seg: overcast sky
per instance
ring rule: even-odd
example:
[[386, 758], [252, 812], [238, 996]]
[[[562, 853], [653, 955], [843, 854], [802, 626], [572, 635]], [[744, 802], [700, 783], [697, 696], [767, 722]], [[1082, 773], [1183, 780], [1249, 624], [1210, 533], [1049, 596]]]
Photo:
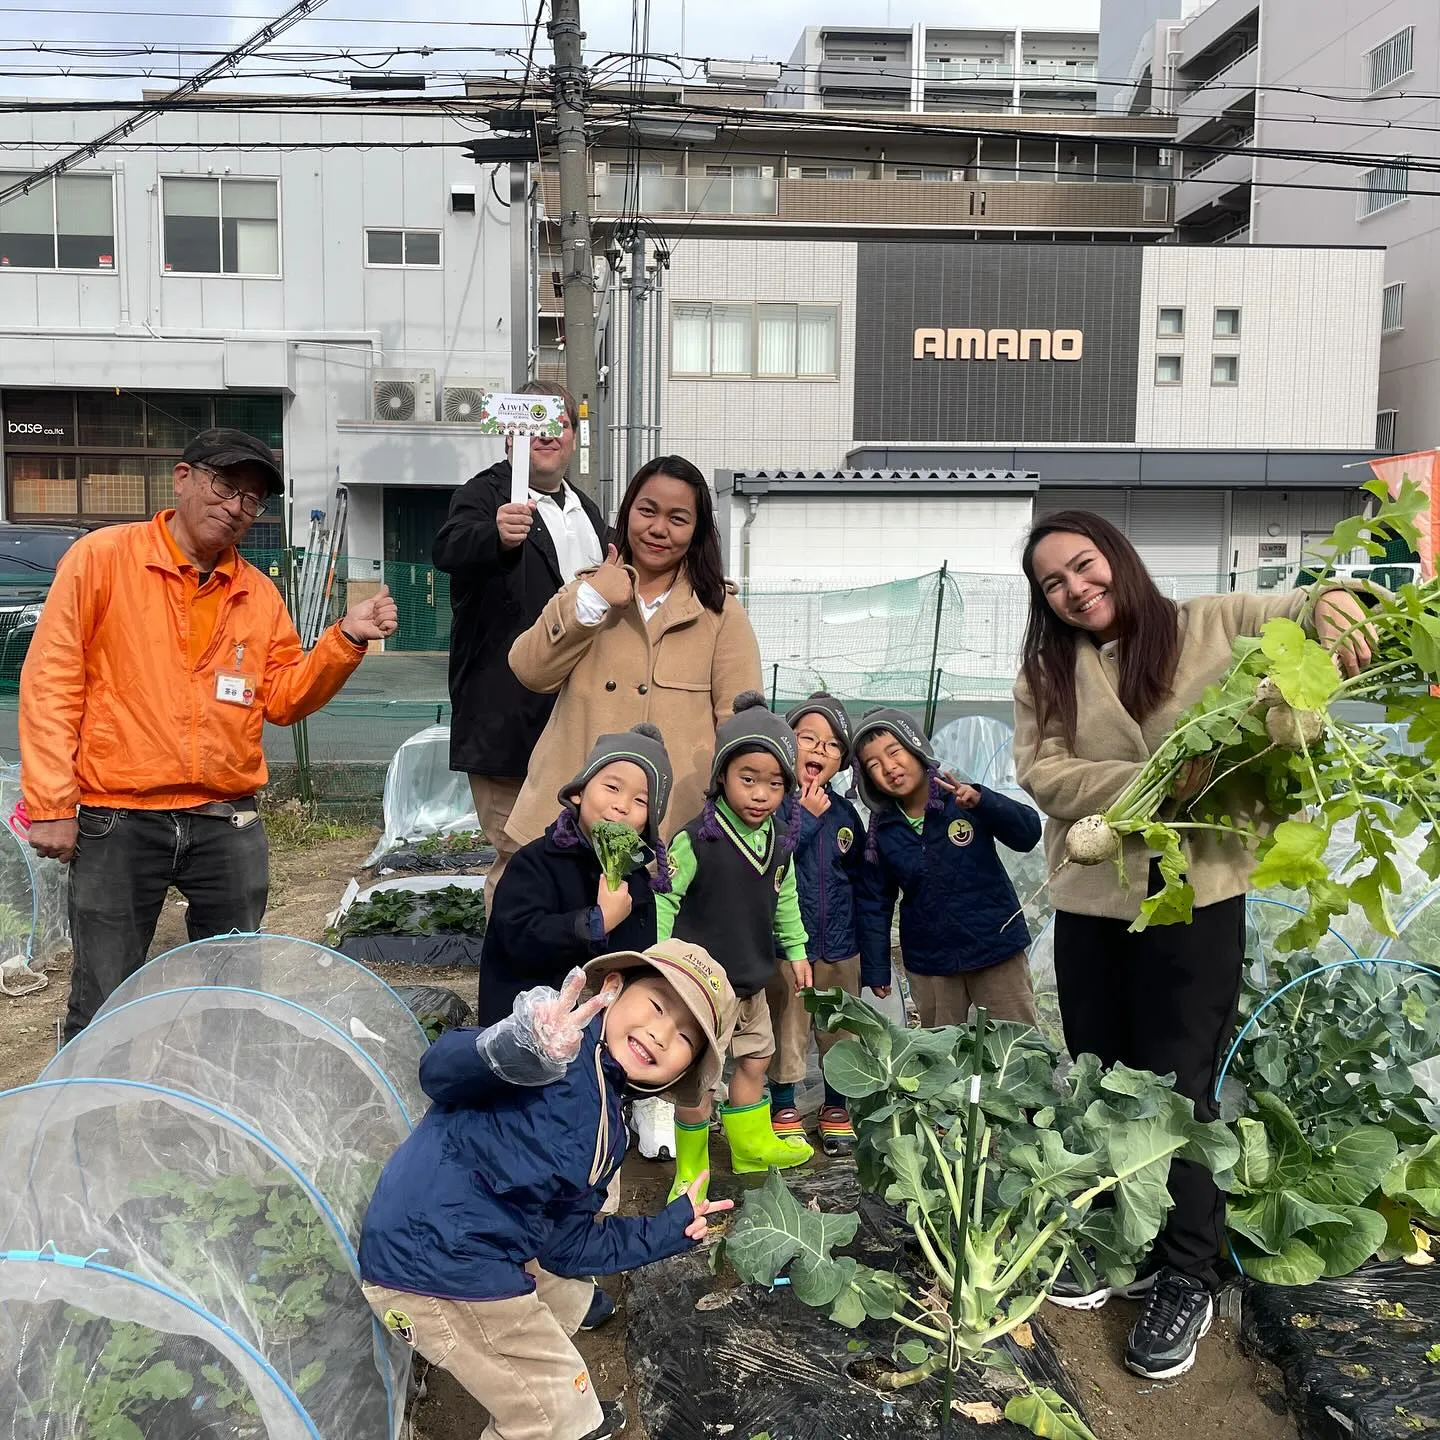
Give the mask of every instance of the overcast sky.
[[[147, 44], [163, 47], [223, 48], [238, 42], [264, 22], [287, 8], [287, 0], [214, 0], [202, 9], [189, 0], [138, 0], [133, 9], [122, 0], [76, 0], [77, 9], [48, 2], [35, 7], [0, 1], [0, 94], [69, 98], [96, 95], [129, 97], [201, 68], [206, 58], [157, 52], [150, 57], [49, 56], [28, 48], [38, 41], [101, 46]], [[680, 54], [683, 15], [685, 55], [697, 57], [788, 59], [804, 26], [814, 24], [911, 24], [918, 21], [959, 25], [1096, 27], [1100, 0], [845, 0], [651, 0], [650, 50]], [[525, 47], [536, 0], [483, 0], [458, 8], [430, 0], [330, 0], [312, 17], [290, 29], [270, 48], [278, 52], [326, 52], [341, 47]], [[631, 0], [581, 0], [582, 21], [593, 57], [631, 49]], [[517, 62], [479, 48], [471, 52], [365, 58], [386, 68], [435, 71], [494, 70]], [[350, 73], [359, 65], [318, 55], [287, 68]], [[83, 78], [73, 71], [100, 69], [127, 72], [117, 79]], [[544, 64], [551, 56], [542, 30], [537, 53]], [[144, 65], [158, 70], [154, 78], [142, 79], [132, 73]], [[337, 89], [319, 80], [302, 88]], [[184, 12], [146, 17], [145, 11]], [[52, 73], [69, 66], [68, 76]]]

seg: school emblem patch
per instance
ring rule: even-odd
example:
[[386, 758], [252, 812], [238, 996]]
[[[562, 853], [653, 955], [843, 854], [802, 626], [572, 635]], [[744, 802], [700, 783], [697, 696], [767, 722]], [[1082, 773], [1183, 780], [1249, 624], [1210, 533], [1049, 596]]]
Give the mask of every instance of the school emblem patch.
[[782, 865], [776, 869], [775, 876], [774, 887], [777, 895], [782, 887], [785, 879], [787, 867]]
[[401, 1338], [404, 1342], [413, 1347], [414, 1343], [414, 1335], [413, 1324], [409, 1316], [405, 1312], [394, 1309], [388, 1309], [383, 1316], [383, 1322], [387, 1329]]
[[573, 1385], [577, 1393], [582, 1395], [587, 1393], [590, 1385], [588, 1372], [582, 1371], [573, 1379]]
[[836, 839], [839, 852], [843, 855], [848, 853], [854, 842], [854, 832], [848, 827], [843, 827], [837, 831]]
[[719, 975], [713, 973], [707, 976], [706, 982], [714, 994], [719, 995], [722, 993], [722, 982]]
[[974, 825], [965, 818], [957, 818], [950, 823], [947, 830], [948, 839], [959, 848], [970, 844], [974, 836]]

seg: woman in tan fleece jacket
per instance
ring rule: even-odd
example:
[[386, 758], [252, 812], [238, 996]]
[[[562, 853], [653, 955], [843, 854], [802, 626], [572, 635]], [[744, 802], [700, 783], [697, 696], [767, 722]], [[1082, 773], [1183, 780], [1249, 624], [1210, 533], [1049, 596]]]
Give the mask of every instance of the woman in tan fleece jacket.
[[517, 846], [537, 838], [554, 817], [557, 791], [578, 771], [596, 738], [648, 720], [661, 730], [674, 772], [674, 788], [662, 833], [665, 839], [700, 813], [713, 755], [716, 725], [730, 714], [736, 694], [761, 687], [760, 652], [747, 615], [726, 584], [710, 492], [702, 472], [681, 456], [665, 456], [649, 461], [634, 475], [619, 506], [613, 543], [604, 565], [581, 575], [552, 598], [530, 629], [520, 634], [510, 650], [510, 666], [525, 687], [559, 697], [530, 759], [527, 777], [506, 828]]
[[[1162, 596], [1127, 538], [1098, 515], [1072, 510], [1049, 516], [1031, 530], [1022, 562], [1030, 587], [1030, 612], [1015, 700], [1016, 777], [1048, 818], [1045, 837], [1055, 912], [1055, 967], [1064, 1034], [1070, 1053], [1176, 1075], [1176, 1089], [1193, 1101], [1198, 1118], [1215, 1118], [1211, 1097], [1221, 1057], [1233, 1030], [1244, 959], [1244, 896], [1252, 860], [1233, 837], [1201, 833], [1186, 845], [1196, 906], [1191, 923], [1129, 932], [1148, 883], [1158, 888], [1158, 875], [1141, 839], [1129, 838], [1123, 854], [1132, 886], [1122, 889], [1112, 866], [1060, 868], [1069, 824], [1114, 803], [1172, 727], [1177, 716], [1226, 672], [1236, 636], [1254, 634], [1271, 618], [1300, 615], [1305, 593], [1221, 595], [1174, 603]], [[1178, 1375], [1192, 1366], [1197, 1342], [1209, 1328], [1221, 1269], [1225, 1203], [1206, 1167], [1176, 1160], [1168, 1180], [1173, 1207], [1140, 1280], [1120, 1288], [1066, 1274], [1051, 1299], [1076, 1308], [1096, 1308], [1112, 1294], [1147, 1294], [1145, 1309], [1130, 1335], [1125, 1363], [1148, 1379]], [[1338, 589], [1324, 593], [1313, 610], [1313, 627], [1321, 640], [1341, 637], [1336, 653], [1352, 674], [1371, 660], [1361, 606], [1352, 594]], [[1209, 778], [1196, 764], [1181, 789], [1193, 795]]]

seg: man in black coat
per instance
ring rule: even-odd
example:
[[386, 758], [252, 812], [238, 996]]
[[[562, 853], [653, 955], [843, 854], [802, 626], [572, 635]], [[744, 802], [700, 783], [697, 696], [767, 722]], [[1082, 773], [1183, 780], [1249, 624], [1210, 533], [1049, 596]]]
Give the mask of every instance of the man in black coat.
[[498, 857], [486, 880], [487, 905], [507, 861], [516, 848], [504, 828], [523, 783], [530, 755], [551, 713], [555, 698], [530, 692], [512, 675], [507, 656], [514, 639], [532, 625], [549, 599], [581, 569], [601, 563], [605, 523], [593, 502], [564, 481], [575, 447], [579, 411], [573, 396], [558, 385], [532, 380], [518, 392], [562, 396], [567, 420], [562, 437], [530, 440], [530, 498], [525, 504], [510, 504], [511, 466], [508, 458], [479, 473], [455, 492], [446, 522], [435, 538], [431, 557], [436, 568], [450, 575], [453, 619], [449, 666], [452, 770], [467, 772], [478, 818]]

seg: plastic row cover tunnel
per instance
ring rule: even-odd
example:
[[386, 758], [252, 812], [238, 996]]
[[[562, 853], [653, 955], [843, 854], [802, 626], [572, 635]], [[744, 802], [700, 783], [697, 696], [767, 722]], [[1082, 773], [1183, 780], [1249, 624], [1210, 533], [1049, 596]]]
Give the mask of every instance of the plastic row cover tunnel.
[[354, 1244], [372, 1183], [421, 1104], [415, 1076], [426, 1038], [406, 1008], [377, 978], [332, 951], [283, 937], [233, 936], [190, 945], [150, 963], [126, 983], [35, 1083], [0, 1097], [0, 1414], [16, 1416], [12, 1434], [25, 1440], [309, 1436], [322, 1440], [393, 1440], [402, 1419], [410, 1354], [376, 1323], [360, 1291]]

